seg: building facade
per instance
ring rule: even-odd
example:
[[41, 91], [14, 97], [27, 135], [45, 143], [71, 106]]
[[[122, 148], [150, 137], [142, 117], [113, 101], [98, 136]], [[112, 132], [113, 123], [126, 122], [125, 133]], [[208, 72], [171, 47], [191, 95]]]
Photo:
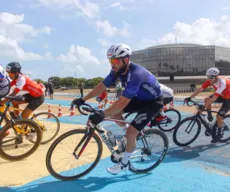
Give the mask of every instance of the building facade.
[[132, 61], [145, 67], [151, 72], [157, 76], [161, 77], [170, 76], [194, 76], [205, 75], [207, 69], [214, 66], [220, 69], [221, 75], [230, 75], [230, 48], [221, 47], [217, 46], [206, 46], [194, 44], [166, 44], [168, 45], [163, 45], [146, 48], [146, 49], [133, 52], [131, 58]]

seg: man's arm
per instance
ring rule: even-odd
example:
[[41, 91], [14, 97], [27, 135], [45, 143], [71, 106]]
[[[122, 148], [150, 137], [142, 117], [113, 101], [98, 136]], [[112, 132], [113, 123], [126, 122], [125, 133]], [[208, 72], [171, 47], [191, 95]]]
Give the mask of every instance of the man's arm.
[[111, 116], [119, 113], [127, 106], [131, 99], [127, 98], [123, 96], [119, 96], [121, 97], [109, 108], [104, 111], [105, 118], [106, 117]]
[[106, 88], [106, 87], [102, 81], [101, 83], [100, 83], [88, 94], [84, 97], [82, 99], [85, 101], [95, 97], [101, 94]]
[[204, 90], [204, 89], [205, 88], [201, 87], [197, 89], [196, 89], [192, 95], [189, 97], [193, 98], [194, 97]]

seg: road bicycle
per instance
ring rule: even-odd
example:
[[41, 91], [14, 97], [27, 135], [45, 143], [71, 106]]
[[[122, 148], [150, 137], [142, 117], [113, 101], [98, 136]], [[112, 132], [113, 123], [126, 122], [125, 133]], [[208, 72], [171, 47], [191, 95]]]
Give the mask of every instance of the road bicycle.
[[[15, 119], [11, 118], [7, 112], [9, 108], [11, 103], [13, 100], [18, 101], [23, 101], [24, 99], [23, 97], [19, 96], [6, 96], [4, 97], [9, 99], [9, 101], [6, 105], [5, 109], [0, 112], [0, 125], [2, 126], [3, 121], [5, 121], [5, 125], [1, 128], [0, 133], [0, 155], [3, 159], [11, 161], [15, 161], [23, 159], [29, 156], [35, 152], [39, 146], [41, 142], [42, 138], [42, 132], [40, 128], [37, 123], [30, 119]], [[26, 152], [23, 151], [26, 150]]]
[[[183, 119], [179, 124], [174, 130], [173, 135], [173, 140], [176, 145], [181, 146], [186, 146], [194, 142], [198, 137], [201, 131], [201, 126], [202, 124], [205, 129], [205, 136], [211, 136], [212, 134], [212, 130], [217, 127], [217, 123], [215, 119], [211, 122], [209, 122], [206, 116], [205, 112], [207, 112], [208, 111], [204, 109], [204, 106], [192, 100], [187, 103], [188, 106], [196, 106], [197, 110], [195, 114], [193, 116]], [[223, 129], [222, 127], [223, 134], [221, 140], [220, 138], [220, 142], [226, 142], [230, 140], [230, 115], [226, 115], [223, 119]], [[218, 112], [216, 111], [210, 111], [215, 114]]]
[[[50, 174], [56, 178], [62, 180], [70, 180], [79, 179], [94, 169], [102, 157], [103, 143], [107, 146], [111, 154], [110, 158], [112, 162], [117, 163], [121, 161], [125, 146], [119, 150], [119, 146], [113, 146], [108, 137], [105, 129], [100, 125], [94, 125], [89, 121], [87, 121], [85, 129], [76, 129], [65, 133], [56, 139], [51, 145], [46, 156], [46, 166]], [[168, 139], [165, 133], [157, 129], [151, 129], [144, 129], [137, 135], [137, 145], [130, 159], [130, 163], [129, 170], [134, 173], [146, 173], [157, 167], [163, 160], [168, 150]], [[85, 104], [80, 107], [78, 107], [79, 112], [84, 115], [88, 113], [94, 113], [98, 111], [90, 106], [91, 105]], [[105, 118], [104, 121], [129, 123], [127, 122], [115, 119]]]
[[[180, 123], [181, 119], [181, 115], [179, 111], [175, 109], [166, 109], [164, 111], [166, 118], [160, 121], [157, 121], [156, 118], [153, 118], [148, 125], [151, 128], [157, 126], [158, 126], [158, 128], [165, 132], [168, 132], [174, 130], [176, 126]], [[124, 118], [129, 122], [130, 122], [134, 119], [137, 114], [137, 110], [136, 112], [132, 112], [125, 114]]]
[[[37, 123], [41, 129], [43, 133], [41, 144], [45, 144], [51, 141], [56, 137], [60, 130], [60, 122], [57, 116], [52, 113], [48, 112], [42, 112], [38, 113], [34, 113], [30, 114], [29, 118]], [[11, 107], [10, 105], [9, 109], [11, 118], [16, 119], [18, 119], [17, 118], [12, 110], [17, 110], [21, 112], [23, 111], [23, 109]], [[30, 141], [33, 142], [33, 140]]]

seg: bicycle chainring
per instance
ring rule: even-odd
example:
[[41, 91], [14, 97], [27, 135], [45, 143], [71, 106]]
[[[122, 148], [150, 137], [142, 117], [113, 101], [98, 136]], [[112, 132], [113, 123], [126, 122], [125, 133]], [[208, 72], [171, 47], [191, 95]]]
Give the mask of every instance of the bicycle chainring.
[[117, 150], [116, 149], [116, 153], [112, 154], [110, 158], [113, 163], [117, 163], [121, 162], [123, 153], [122, 153]]

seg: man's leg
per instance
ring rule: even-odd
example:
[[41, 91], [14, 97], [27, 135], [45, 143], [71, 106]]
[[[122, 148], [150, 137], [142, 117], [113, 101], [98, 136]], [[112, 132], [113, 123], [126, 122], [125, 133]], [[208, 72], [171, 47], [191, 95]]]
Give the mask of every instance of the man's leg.
[[[12, 102], [12, 106], [17, 109], [14, 110], [14, 113], [16, 115], [16, 117], [18, 117], [20, 113], [20, 111], [19, 111], [19, 105], [21, 105], [21, 104], [29, 103], [27, 101], [14, 101]], [[18, 109], [18, 110], [17, 110]]]
[[[207, 114], [208, 116], [207, 117], [209, 121], [212, 121], [213, 119], [211, 111], [211, 104], [207, 106], [209, 107], [205, 108], [207, 109]], [[204, 100], [205, 105], [210, 99], [210, 97], [206, 97]]]

